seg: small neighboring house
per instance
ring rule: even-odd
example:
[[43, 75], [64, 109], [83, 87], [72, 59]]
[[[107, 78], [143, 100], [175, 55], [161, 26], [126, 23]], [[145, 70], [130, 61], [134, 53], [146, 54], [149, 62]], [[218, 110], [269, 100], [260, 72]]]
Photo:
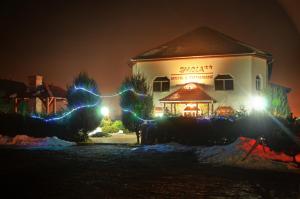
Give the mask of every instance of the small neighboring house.
[[67, 104], [67, 98], [66, 100], [67, 91], [57, 86], [52, 85], [47, 83], [43, 81], [43, 76], [39, 75], [28, 76], [28, 86], [23, 83], [9, 80], [0, 80], [0, 90], [3, 92], [2, 99], [8, 100], [8, 99], [12, 101], [13, 111], [16, 112], [24, 112], [24, 108], [27, 113], [51, 114], [56, 113], [63, 110]]

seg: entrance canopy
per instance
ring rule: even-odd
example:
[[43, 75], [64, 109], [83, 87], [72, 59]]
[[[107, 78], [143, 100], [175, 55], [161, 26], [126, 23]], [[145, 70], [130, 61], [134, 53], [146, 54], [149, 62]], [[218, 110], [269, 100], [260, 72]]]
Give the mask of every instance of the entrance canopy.
[[170, 113], [173, 114], [180, 114], [180, 115], [196, 117], [204, 115], [209, 115], [213, 113], [213, 103], [216, 101], [206, 93], [202, 88], [201, 84], [197, 83], [188, 83], [184, 85], [181, 88], [165, 97], [161, 99], [160, 98], [160, 102], [164, 104], [164, 110], [166, 111], [169, 109], [165, 106], [170, 104]]
[[176, 91], [161, 99], [160, 98], [160, 102], [168, 103], [173, 102], [181, 103], [190, 102], [211, 102], [216, 101], [211, 97], [202, 89], [201, 84], [197, 83], [188, 83]]

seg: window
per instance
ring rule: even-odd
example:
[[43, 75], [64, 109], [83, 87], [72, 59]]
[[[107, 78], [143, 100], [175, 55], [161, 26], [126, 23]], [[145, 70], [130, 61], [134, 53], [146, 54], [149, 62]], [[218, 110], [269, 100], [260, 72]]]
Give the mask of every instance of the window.
[[170, 89], [170, 80], [166, 77], [158, 77], [154, 79], [153, 84], [153, 91], [156, 92], [162, 92], [169, 91]]
[[262, 79], [260, 75], [257, 75], [256, 78], [256, 90], [258, 90], [258, 91], [262, 90]]
[[233, 90], [234, 88], [234, 84], [232, 76], [228, 75], [217, 75], [215, 79], [215, 90]]

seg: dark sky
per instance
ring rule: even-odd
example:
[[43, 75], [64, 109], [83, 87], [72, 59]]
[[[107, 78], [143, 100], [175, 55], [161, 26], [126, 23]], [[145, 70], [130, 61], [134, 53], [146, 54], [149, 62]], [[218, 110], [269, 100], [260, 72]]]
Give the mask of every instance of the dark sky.
[[[300, 17], [298, 11], [300, 7], [299, 1], [295, 0], [235, 0], [147, 0], [108, 0], [107, 2], [95, 1], [60, 0], [42, 1], [22, 0], [24, 1], [5, 0], [0, 3], [1, 18], [0, 73], [0, 78], [9, 78], [27, 82], [27, 76], [33, 74], [41, 74], [45, 76], [46, 81], [64, 87], [72, 81], [73, 77], [82, 71], [86, 72], [98, 82], [101, 92], [106, 94], [115, 92], [125, 76], [131, 73], [128, 63], [129, 59], [139, 53], [154, 47], [179, 35], [200, 26], [208, 26], [263, 50], [271, 52], [275, 60], [272, 81], [294, 89], [289, 97], [292, 110], [300, 116], [300, 108], [299, 104], [300, 94], [299, 76], [300, 68], [299, 64], [300, 58]], [[117, 105], [117, 98], [112, 104]]]

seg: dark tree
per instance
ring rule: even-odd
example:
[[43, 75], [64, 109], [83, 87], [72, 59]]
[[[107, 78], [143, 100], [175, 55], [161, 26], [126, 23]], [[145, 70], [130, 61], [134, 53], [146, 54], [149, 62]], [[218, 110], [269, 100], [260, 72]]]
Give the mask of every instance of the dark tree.
[[[120, 91], [124, 91], [126, 89], [134, 89], [137, 93], [141, 93], [147, 96], [140, 96], [133, 92], [127, 92], [123, 93], [120, 99], [120, 105], [123, 110], [122, 113], [122, 120], [123, 124], [127, 129], [136, 133], [137, 137], [137, 142], [140, 143], [140, 135], [139, 131], [141, 130], [141, 125], [145, 122], [138, 118], [147, 119], [151, 118], [153, 107], [153, 101], [152, 96], [149, 95], [149, 88], [147, 84], [146, 79], [140, 74], [129, 77], [125, 78], [121, 86]], [[124, 111], [124, 109], [128, 110], [133, 112]]]
[[92, 105], [91, 107], [87, 107], [81, 108], [71, 114], [68, 122], [69, 126], [69, 130], [74, 133], [76, 141], [85, 141], [87, 138], [87, 132], [92, 130], [96, 128], [99, 124], [101, 118], [97, 110], [100, 106], [101, 102], [100, 98], [85, 91], [81, 90], [75, 90], [75, 87], [81, 87], [90, 90], [94, 93], [99, 94], [97, 83], [85, 73], [80, 73], [74, 80], [72, 85], [68, 87], [67, 92], [68, 110], [73, 110], [79, 107], [88, 105]]
[[289, 89], [276, 85], [270, 84], [265, 91], [266, 96], [268, 100], [268, 108], [270, 113], [275, 116], [278, 117], [286, 118], [290, 113], [290, 108], [288, 103], [288, 99], [287, 95], [289, 91]]

